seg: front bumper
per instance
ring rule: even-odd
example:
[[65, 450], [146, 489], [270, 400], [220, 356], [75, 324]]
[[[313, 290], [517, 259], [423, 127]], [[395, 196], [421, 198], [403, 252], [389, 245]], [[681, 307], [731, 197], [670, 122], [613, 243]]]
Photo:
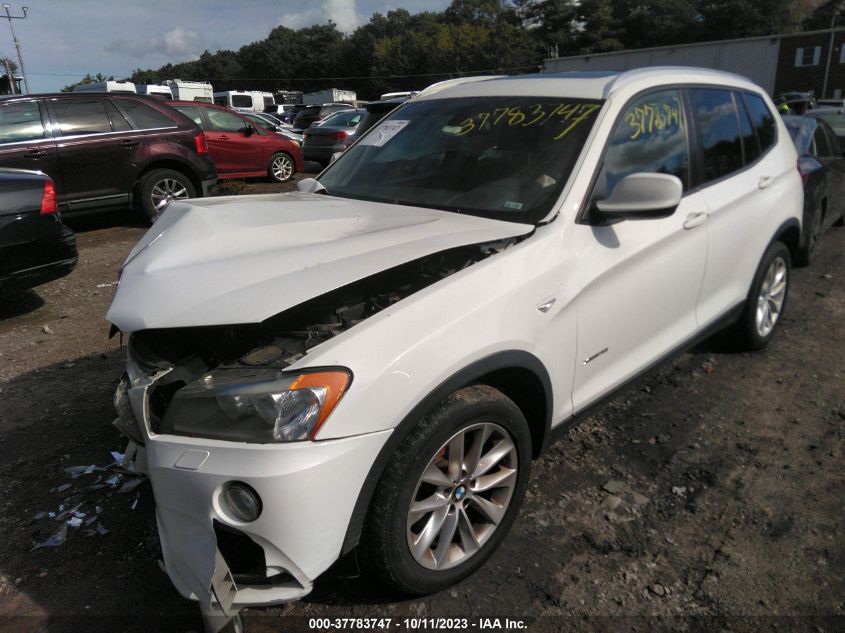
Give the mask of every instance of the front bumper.
[[[207, 604], [213, 601], [213, 580], [231, 572], [234, 584], [233, 606], [268, 605], [297, 600], [311, 591], [312, 581], [338, 559], [355, 502], [369, 470], [390, 432], [384, 432], [321, 442], [302, 442], [279, 445], [257, 445], [161, 435], [148, 437], [145, 456], [155, 498], [157, 519], [166, 572], [181, 595]], [[264, 507], [259, 518], [250, 523], [239, 522], [228, 513], [221, 496], [224, 484], [233, 481], [247, 482], [260, 496]], [[220, 528], [249, 539], [263, 551], [264, 578], [251, 574], [242, 582], [245, 560], [238, 560], [237, 549], [226, 549], [220, 542]], [[221, 569], [221, 557], [228, 569]]]

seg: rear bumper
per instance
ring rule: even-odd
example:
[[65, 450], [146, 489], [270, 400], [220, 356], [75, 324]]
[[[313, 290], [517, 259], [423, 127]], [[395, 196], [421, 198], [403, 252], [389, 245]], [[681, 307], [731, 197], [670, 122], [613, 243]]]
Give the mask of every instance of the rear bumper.
[[69, 228], [62, 226], [60, 235], [54, 240], [47, 241], [39, 240], [26, 244], [24, 249], [16, 247], [0, 250], [0, 290], [30, 288], [49, 282], [67, 275], [75, 269], [78, 259], [75, 235]]
[[305, 160], [326, 163], [330, 162], [331, 158], [334, 153], [343, 151], [342, 145], [320, 146], [308, 146], [307, 144], [303, 146], [303, 155]]

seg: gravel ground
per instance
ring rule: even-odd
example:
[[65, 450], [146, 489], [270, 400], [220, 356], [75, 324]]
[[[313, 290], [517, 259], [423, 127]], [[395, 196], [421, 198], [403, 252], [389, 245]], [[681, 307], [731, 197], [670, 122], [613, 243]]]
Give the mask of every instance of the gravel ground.
[[[391, 617], [394, 627], [405, 617], [467, 616], [470, 628], [483, 628], [482, 617], [524, 618], [529, 630], [712, 630], [845, 631], [845, 574], [843, 433], [845, 429], [845, 266], [845, 229], [833, 229], [824, 237], [816, 263], [795, 272], [788, 310], [778, 336], [765, 353], [736, 353], [718, 336], [653, 373], [553, 446], [534, 466], [533, 479], [519, 520], [499, 551], [478, 573], [449, 591], [413, 601], [396, 595], [373, 578], [358, 576], [355, 558], [343, 560], [318, 581], [312, 594], [292, 606], [244, 611], [247, 631], [307, 630], [307, 617]], [[112, 393], [123, 370], [123, 353], [104, 319], [121, 261], [145, 230], [130, 214], [111, 214], [68, 222], [78, 233], [80, 261], [74, 274], [0, 304], [0, 585], [0, 631], [201, 631], [197, 606], [180, 598], [156, 563], [160, 555], [148, 482], [129, 492], [85, 487], [115, 472], [97, 472], [72, 479], [63, 469], [80, 465], [107, 465], [124, 444], [113, 427]], [[59, 547], [32, 549], [62, 525], [39, 512], [60, 512], [60, 504], [98, 518], [89, 525], [70, 529]], [[226, 192], [252, 193], [292, 188], [259, 183], [228, 185]]]

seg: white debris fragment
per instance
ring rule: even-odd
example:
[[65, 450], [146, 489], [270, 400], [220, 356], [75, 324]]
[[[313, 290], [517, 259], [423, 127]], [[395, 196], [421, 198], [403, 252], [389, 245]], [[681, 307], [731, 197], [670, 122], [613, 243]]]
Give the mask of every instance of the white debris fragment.
[[102, 523], [98, 522], [97, 525], [97, 531], [100, 535], [104, 535], [110, 532], [109, 531], [109, 530], [102, 525]]
[[686, 487], [681, 487], [673, 486], [672, 489], [672, 493], [677, 496], [681, 497], [686, 495], [687, 490]]
[[140, 493], [136, 493], [136, 494], [130, 506], [130, 510], [135, 510], [140, 498]]
[[58, 486], [51, 491], [54, 492], [58, 493], [63, 492], [68, 489], [73, 485], [69, 483], [65, 483]]
[[78, 517], [75, 516], [71, 518], [65, 523], [69, 526], [75, 528], [79, 528], [82, 524], [82, 519]]
[[115, 487], [119, 483], [120, 483], [122, 479], [120, 475], [115, 474], [106, 479], [104, 483], [110, 487]]

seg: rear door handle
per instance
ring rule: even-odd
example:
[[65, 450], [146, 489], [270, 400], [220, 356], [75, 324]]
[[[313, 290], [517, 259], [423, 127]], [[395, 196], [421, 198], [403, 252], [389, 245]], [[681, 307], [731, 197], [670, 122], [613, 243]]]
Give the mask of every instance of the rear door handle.
[[764, 189], [771, 185], [774, 181], [774, 178], [769, 176], [764, 176], [759, 179], [758, 184], [758, 189]]
[[139, 141], [128, 140], [124, 140], [119, 144], [124, 147], [131, 148], [137, 147], [140, 143]]
[[47, 155], [47, 152], [43, 150], [32, 150], [25, 153], [24, 156], [28, 158], [37, 158], [42, 157]]
[[688, 230], [694, 228], [703, 224], [707, 220], [708, 216], [708, 212], [695, 212], [687, 215], [687, 216], [683, 224], [683, 228]]
[[227, 140], [230, 138], [226, 135], [221, 135], [217, 137], [219, 138], [217, 139], [222, 140]]

